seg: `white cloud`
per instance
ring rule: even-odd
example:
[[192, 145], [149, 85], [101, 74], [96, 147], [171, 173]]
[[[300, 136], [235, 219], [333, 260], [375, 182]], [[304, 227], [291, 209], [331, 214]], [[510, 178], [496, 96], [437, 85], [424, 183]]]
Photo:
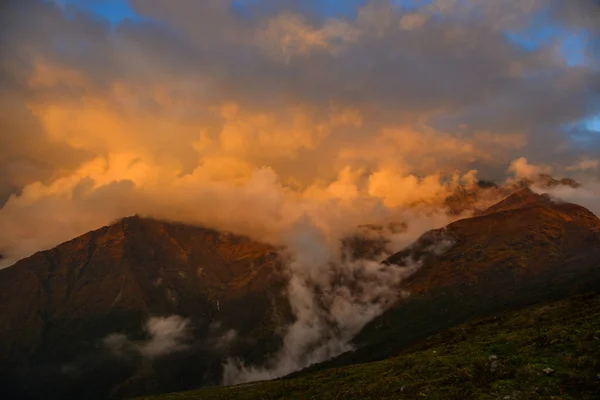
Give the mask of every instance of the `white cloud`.
[[166, 317], [152, 317], [148, 319], [145, 326], [145, 330], [149, 336], [149, 339], [145, 341], [132, 341], [128, 339], [126, 335], [118, 333], [110, 334], [103, 340], [103, 344], [114, 353], [121, 356], [125, 356], [131, 352], [136, 352], [149, 359], [153, 359], [176, 352], [182, 351], [188, 348], [186, 342], [190, 337], [190, 328], [189, 321], [177, 315], [173, 315]]

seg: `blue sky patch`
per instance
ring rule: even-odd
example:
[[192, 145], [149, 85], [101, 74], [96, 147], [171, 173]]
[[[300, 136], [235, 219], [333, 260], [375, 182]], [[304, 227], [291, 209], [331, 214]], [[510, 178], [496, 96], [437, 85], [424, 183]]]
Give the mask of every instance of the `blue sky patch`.
[[56, 0], [55, 2], [63, 8], [73, 7], [92, 14], [97, 17], [108, 21], [112, 24], [117, 24], [126, 20], [139, 21], [143, 18], [136, 12], [130, 4], [128, 0]]

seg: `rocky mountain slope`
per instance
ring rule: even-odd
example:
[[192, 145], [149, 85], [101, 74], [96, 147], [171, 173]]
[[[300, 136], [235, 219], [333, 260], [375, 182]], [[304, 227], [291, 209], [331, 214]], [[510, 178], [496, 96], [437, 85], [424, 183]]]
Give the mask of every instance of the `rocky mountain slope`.
[[[138, 393], [164, 391], [220, 383], [220, 362], [225, 355], [233, 355], [254, 363], [260, 363], [265, 355], [279, 346], [281, 340], [275, 330], [291, 319], [283, 290], [285, 282], [279, 271], [282, 265], [276, 248], [241, 237], [201, 228], [132, 217], [92, 232], [50, 250], [38, 253], [0, 272], [0, 372], [16, 395], [35, 398], [106, 398], [111, 390], [116, 397]], [[126, 356], [112, 354], [102, 343], [110, 334], [120, 334], [122, 339], [167, 346], [175, 339], [185, 342], [186, 352], [167, 354], [159, 360], [149, 361], [142, 351], [129, 351]], [[161, 318], [180, 316], [186, 332], [181, 332]], [[152, 318], [166, 326], [153, 332], [147, 325]], [[234, 341], [220, 349], [221, 340]]]
[[531, 178], [514, 180], [501, 185], [496, 184], [495, 182], [482, 180], [468, 186], [458, 186], [451, 195], [446, 198], [444, 204], [450, 214], [457, 215], [461, 215], [476, 216], [492, 205], [516, 192], [526, 188], [535, 187], [541, 189], [552, 189], [562, 186], [566, 186], [572, 188], [577, 188], [582, 185], [570, 178], [556, 179], [549, 175], [545, 174], [541, 174]]
[[[424, 258], [423, 266], [403, 283], [402, 289], [410, 293], [409, 297], [401, 300], [393, 307], [367, 325], [355, 339], [356, 351], [344, 354], [335, 359], [311, 368], [320, 369], [382, 359], [398, 351], [416, 340], [471, 319], [540, 302], [596, 290], [600, 285], [600, 219], [583, 207], [574, 204], [553, 202], [547, 195], [534, 194], [530, 189], [523, 189], [484, 211], [478, 216], [457, 221], [441, 229], [427, 232], [412, 246], [390, 257], [384, 263], [399, 264], [411, 256]], [[437, 254], [426, 249], [442, 240], [451, 241], [452, 245], [445, 252]]]

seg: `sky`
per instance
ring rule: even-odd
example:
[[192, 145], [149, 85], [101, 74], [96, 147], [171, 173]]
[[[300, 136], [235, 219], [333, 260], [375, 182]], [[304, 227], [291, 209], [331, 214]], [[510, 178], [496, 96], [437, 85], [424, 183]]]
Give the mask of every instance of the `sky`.
[[56, 4], [67, 11], [70, 8], [79, 10], [90, 14], [98, 18], [107, 20], [110, 24], [118, 24], [128, 20], [139, 22], [141, 18], [127, 0], [57, 0]]
[[549, 171], [560, 177], [597, 180], [600, 151], [600, 20], [598, 3], [580, 0], [223, 0], [13, 0], [4, 4], [0, 24], [0, 172], [0, 245], [5, 264], [131, 214], [138, 213], [244, 233], [267, 240], [279, 237], [302, 217], [332, 236], [359, 224], [385, 219], [419, 205], [438, 206], [456, 186], [480, 179], [502, 180], [534, 171]]
[[[573, 30], [565, 30], [559, 24], [547, 23], [540, 17], [532, 19], [531, 25], [518, 32], [507, 32], [507, 36], [516, 44], [528, 50], [538, 50], [550, 41], [559, 38], [560, 53], [569, 66], [586, 65], [586, 48], [589, 38], [585, 29]], [[105, 20], [114, 26], [126, 21], [141, 22], [143, 18], [131, 4], [129, 0], [55, 0], [57, 4], [64, 8], [72, 7]], [[365, 4], [367, 0], [322, 0], [316, 6], [315, 12], [322, 18], [334, 18], [339, 17], [354, 18], [359, 8]], [[229, 5], [233, 11], [245, 16], [249, 9], [256, 6], [259, 0], [232, 0]], [[397, 8], [414, 9], [419, 6], [430, 4], [431, 0], [396, 0], [392, 2]]]

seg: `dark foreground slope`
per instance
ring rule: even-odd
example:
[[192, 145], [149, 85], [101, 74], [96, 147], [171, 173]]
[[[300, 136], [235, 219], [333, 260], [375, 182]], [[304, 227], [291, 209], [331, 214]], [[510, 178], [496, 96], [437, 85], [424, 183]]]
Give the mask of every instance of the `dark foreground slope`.
[[457, 327], [420, 341], [391, 358], [382, 361], [325, 370], [294, 378], [226, 387], [203, 389], [198, 391], [143, 398], [147, 400], [199, 400], [344, 399], [435, 399], [439, 400], [498, 399], [600, 399], [600, 294], [591, 294], [502, 314]]
[[[279, 347], [281, 341], [275, 329], [289, 321], [290, 313], [283, 291], [285, 283], [279, 271], [281, 263], [275, 248], [246, 238], [202, 228], [132, 217], [92, 232], [47, 251], [40, 252], [0, 272], [0, 368], [1, 390], [8, 393], [8, 398], [61, 399], [103, 399], [109, 396], [120, 397], [134, 394], [157, 393], [219, 383], [224, 356], [233, 355], [259, 364], [266, 355]], [[156, 339], [146, 352], [135, 352], [135, 346], [130, 345], [119, 355], [106, 346], [104, 339], [116, 333], [136, 343], [150, 343], [153, 331]], [[144, 326], [153, 317], [175, 316], [188, 323], [184, 332], [176, 322], [158, 324], [152, 332]], [[186, 352], [175, 351], [185, 345]]]
[[[407, 257], [424, 257], [423, 267], [404, 282], [403, 289], [411, 294], [366, 326], [354, 340], [357, 350], [309, 369], [314, 370], [383, 359], [419, 339], [464, 322], [502, 311], [521, 308], [533, 304], [596, 290], [600, 285], [600, 220], [588, 210], [575, 204], [553, 202], [548, 196], [535, 194], [527, 188], [514, 194], [475, 217], [457, 221], [444, 228], [426, 233], [411, 247], [391, 257], [384, 262], [402, 264]], [[448, 250], [440, 254], [424, 251], [442, 240], [453, 243]]]

